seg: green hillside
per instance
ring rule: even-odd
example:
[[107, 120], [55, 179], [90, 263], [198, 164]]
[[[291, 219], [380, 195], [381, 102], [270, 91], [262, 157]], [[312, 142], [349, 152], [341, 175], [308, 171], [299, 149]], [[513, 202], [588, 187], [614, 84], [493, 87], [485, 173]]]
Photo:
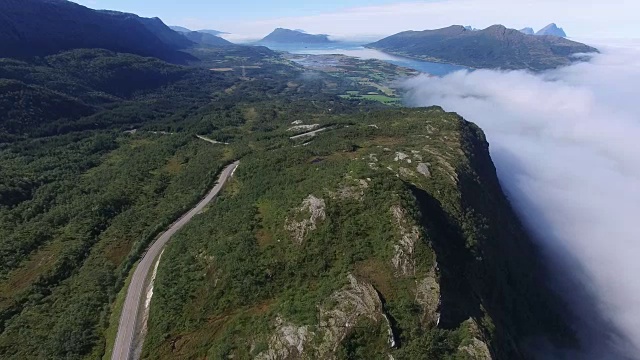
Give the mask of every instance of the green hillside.
[[519, 341], [537, 334], [548, 334], [566, 341], [571, 338], [552, 306], [554, 302], [536, 277], [540, 270], [535, 251], [499, 187], [482, 132], [472, 124], [438, 108], [408, 110], [387, 110], [363, 115], [331, 117], [325, 121], [336, 124], [313, 139], [291, 140], [243, 157], [236, 176], [221, 198], [202, 216], [176, 237], [166, 250], [158, 274], [143, 358], [289, 358], [312, 359], [340, 358], [451, 359], [522, 358]]
[[[401, 108], [402, 91], [392, 84], [414, 72], [378, 61], [329, 56], [292, 56], [253, 46], [200, 46], [169, 30], [161, 21], [118, 12], [94, 11], [63, 0], [10, 0], [0, 5], [0, 65], [0, 359], [97, 359], [109, 355], [127, 280], [150, 243], [210, 190], [224, 165], [239, 160], [237, 171], [218, 198], [171, 240], [159, 266], [142, 357], [152, 359], [196, 358], [319, 359], [334, 358], [527, 359], [529, 339], [547, 338], [560, 346], [575, 346], [573, 335], [561, 316], [565, 311], [545, 284], [540, 258], [500, 188], [484, 135], [477, 126], [437, 107], [416, 109]], [[184, 38], [190, 45], [187, 53], [176, 54]], [[174, 65], [176, 55], [187, 65]], [[91, 29], [78, 33], [77, 25]]]

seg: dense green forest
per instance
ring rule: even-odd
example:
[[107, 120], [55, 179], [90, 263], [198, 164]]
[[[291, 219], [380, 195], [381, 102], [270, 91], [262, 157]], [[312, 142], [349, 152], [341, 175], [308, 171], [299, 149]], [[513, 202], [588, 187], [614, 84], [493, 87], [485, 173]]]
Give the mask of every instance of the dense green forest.
[[152, 239], [201, 197], [211, 184], [222, 165], [233, 157], [232, 153], [186, 135], [120, 135], [113, 133], [71, 135], [26, 142], [1, 152], [2, 183], [0, 193], [0, 313], [1, 319], [0, 351], [4, 358], [47, 358], [89, 356], [94, 350], [100, 352], [100, 329], [104, 327], [110, 304], [134, 262]]
[[[111, 306], [132, 266], [153, 238], [200, 198], [213, 182], [223, 165], [252, 151], [271, 147], [287, 140], [289, 123], [302, 118], [332, 124], [332, 116], [323, 115], [367, 111], [335, 96], [336, 92], [351, 88], [352, 82], [315, 72], [311, 74], [264, 48], [233, 48], [224, 49], [203, 48], [192, 50], [203, 60], [191, 67], [168, 64], [157, 59], [94, 49], [81, 49], [29, 60], [0, 59], [0, 97], [0, 297], [0, 353], [3, 358], [95, 358], [103, 354]], [[196, 138], [197, 133], [234, 144], [228, 146], [214, 145]], [[210, 67], [236, 67], [233, 72], [215, 72]], [[247, 66], [243, 74], [238, 64]]]
[[[481, 130], [443, 109], [392, 109], [383, 103], [344, 94], [370, 92], [372, 85], [353, 80], [383, 68], [369, 63], [339, 74], [307, 69], [263, 47], [224, 46], [189, 49], [190, 66], [176, 65], [154, 58], [97, 49], [78, 49], [46, 56], [0, 60], [0, 358], [95, 359], [103, 356], [117, 317], [114, 303], [137, 260], [156, 236], [196, 202], [210, 188], [225, 163], [242, 160], [235, 177], [218, 200], [173, 239], [160, 265], [143, 356], [150, 358], [279, 356], [367, 358], [383, 353], [401, 358], [520, 358], [524, 338], [545, 334], [564, 342], [570, 339], [551, 304], [555, 301], [538, 281], [539, 267], [535, 253], [500, 189]], [[279, 335], [296, 330], [300, 342], [293, 347]], [[312, 128], [324, 130], [315, 137], [294, 137]], [[199, 134], [229, 144], [212, 144], [195, 137]]]

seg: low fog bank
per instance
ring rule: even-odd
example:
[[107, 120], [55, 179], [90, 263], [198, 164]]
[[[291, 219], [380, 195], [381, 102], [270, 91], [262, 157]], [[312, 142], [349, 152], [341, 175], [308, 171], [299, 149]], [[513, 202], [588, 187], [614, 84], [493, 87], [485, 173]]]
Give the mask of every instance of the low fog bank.
[[517, 211], [543, 247], [552, 264], [554, 285], [570, 304], [577, 318], [573, 323], [584, 341], [584, 351], [580, 354], [558, 353], [548, 349], [540, 358], [640, 359], [640, 239], [638, 228], [640, 224], [640, 89], [640, 43], [601, 47], [602, 53], [589, 61], [542, 74], [533, 74], [522, 71], [492, 71], [458, 72], [441, 78], [422, 76], [408, 80], [404, 85], [408, 91], [407, 102], [415, 106], [439, 105], [450, 111], [454, 111], [483, 127], [491, 146], [491, 152], [502, 184]]

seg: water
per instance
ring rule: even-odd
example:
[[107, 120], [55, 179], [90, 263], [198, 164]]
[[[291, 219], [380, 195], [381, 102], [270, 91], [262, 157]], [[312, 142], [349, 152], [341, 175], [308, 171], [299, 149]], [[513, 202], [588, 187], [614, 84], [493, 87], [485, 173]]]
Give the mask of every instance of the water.
[[306, 45], [300, 44], [267, 44], [265, 45], [273, 50], [286, 51], [295, 54], [305, 54], [318, 55], [339, 54], [364, 59], [375, 59], [385, 61], [400, 66], [416, 70], [425, 73], [437, 76], [443, 76], [458, 71], [463, 70], [472, 71], [473, 69], [458, 65], [430, 62], [405, 58], [392, 55], [377, 50], [365, 48], [361, 43], [336, 42], [328, 44], [310, 44]]

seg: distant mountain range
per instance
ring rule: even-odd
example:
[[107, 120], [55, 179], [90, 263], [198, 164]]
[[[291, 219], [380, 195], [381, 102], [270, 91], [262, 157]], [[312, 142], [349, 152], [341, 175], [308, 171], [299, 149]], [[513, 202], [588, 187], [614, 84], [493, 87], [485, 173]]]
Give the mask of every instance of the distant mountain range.
[[567, 35], [563, 29], [558, 27], [555, 23], [553, 23], [536, 32], [536, 35], [545, 35], [561, 37], [567, 37]]
[[527, 35], [535, 35], [535, 32], [533, 28], [529, 27], [526, 27], [520, 30], [519, 31]]
[[182, 33], [182, 35], [191, 41], [201, 45], [210, 46], [233, 46], [236, 45], [220, 37], [201, 31], [193, 31], [189, 32]]
[[293, 30], [281, 28], [278, 28], [261, 40], [260, 43], [269, 43], [292, 44], [316, 44], [331, 43], [327, 35], [321, 34], [316, 35], [307, 33], [300, 30]]
[[181, 26], [169, 26], [169, 28], [177, 32], [190, 32], [193, 31], [189, 29]]
[[[195, 30], [196, 31], [194, 32], [204, 33], [216, 36], [220, 35], [229, 34], [226, 32], [224, 32], [216, 30], [200, 29], [202, 30]], [[187, 33], [192, 32], [194, 31], [187, 28], [180, 26], [168, 26], [173, 30], [177, 32], [183, 33]]]
[[537, 32], [535, 32], [533, 28], [529, 27], [524, 28], [519, 31], [527, 35], [549, 36], [553, 36], [566, 38], [568, 36], [563, 29], [558, 27], [555, 23], [552, 23]]
[[453, 26], [436, 30], [414, 31], [406, 31], [367, 45], [367, 47], [393, 54], [428, 61], [450, 63], [478, 68], [527, 69], [535, 71], [550, 69], [570, 64], [575, 60], [573, 54], [597, 52], [595, 48], [559, 37], [551, 36], [531, 36], [514, 29], [508, 29], [501, 25], [495, 25], [486, 29], [477, 31], [471, 31], [461, 26]]

